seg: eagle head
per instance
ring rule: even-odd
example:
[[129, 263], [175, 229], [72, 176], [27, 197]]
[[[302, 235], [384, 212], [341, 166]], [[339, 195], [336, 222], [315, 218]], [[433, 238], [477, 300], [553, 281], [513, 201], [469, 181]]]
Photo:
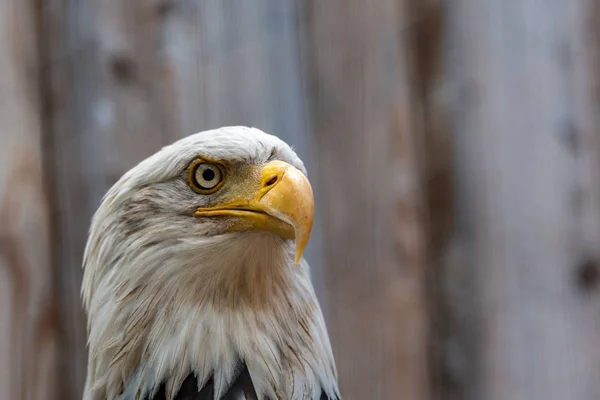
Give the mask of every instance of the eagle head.
[[310, 235], [313, 219], [313, 196], [303, 163], [286, 143], [257, 129], [242, 127], [226, 127], [189, 136], [163, 148], [124, 174], [107, 193], [92, 220], [84, 257], [83, 299], [88, 318], [89, 357], [84, 399], [176, 399], [185, 391], [187, 398], [234, 399], [339, 399], [336, 369], [324, 320], [309, 277], [308, 263], [301, 257]]

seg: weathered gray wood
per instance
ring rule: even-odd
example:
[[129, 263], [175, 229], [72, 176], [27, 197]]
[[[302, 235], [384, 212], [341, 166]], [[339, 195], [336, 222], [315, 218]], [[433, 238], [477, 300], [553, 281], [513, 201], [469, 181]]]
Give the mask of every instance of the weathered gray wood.
[[0, 399], [56, 399], [56, 379], [58, 368], [58, 317], [53, 297], [53, 282], [49, 233], [50, 211], [47, 194], [49, 183], [42, 165], [43, 155], [38, 74], [37, 31], [35, 14], [31, 3], [18, 0], [0, 1], [0, 125], [2, 129], [0, 136], [0, 269]]
[[342, 395], [357, 399], [426, 399], [428, 395], [427, 366], [427, 308], [425, 302], [425, 237], [418, 180], [418, 145], [414, 129], [405, 42], [400, 35], [408, 18], [403, 7], [395, 1], [380, 0], [373, 2], [329, 1], [325, 2], [299, 1], [302, 25], [302, 52], [310, 104], [313, 140], [316, 145], [318, 201], [323, 220], [324, 277], [329, 311], [329, 325], [340, 376]]
[[[589, 39], [586, 1], [549, 1], [459, 0], [450, 9], [451, 76], [458, 86], [452, 102], [457, 184], [457, 222], [456, 240], [462, 250], [456, 263], [466, 269], [476, 285], [463, 287], [477, 310], [463, 321], [463, 329], [475, 325], [468, 348], [477, 349], [469, 382], [474, 388], [468, 399], [560, 399], [585, 400], [600, 398], [599, 364], [600, 306], [598, 299], [599, 238], [598, 227], [598, 146], [597, 109], [590, 106], [588, 58], [584, 38]], [[458, 297], [450, 301], [467, 301]]]

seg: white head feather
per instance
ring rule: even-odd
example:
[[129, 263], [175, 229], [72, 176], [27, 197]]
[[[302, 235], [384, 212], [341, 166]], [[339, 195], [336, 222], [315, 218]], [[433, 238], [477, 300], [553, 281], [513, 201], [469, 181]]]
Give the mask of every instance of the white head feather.
[[190, 161], [199, 155], [232, 163], [260, 165], [274, 159], [285, 161], [305, 173], [303, 164], [290, 147], [279, 139], [254, 128], [229, 127], [194, 134], [164, 148], [129, 171], [108, 191], [93, 219], [84, 257], [83, 299], [88, 316], [89, 352], [88, 375], [84, 399], [143, 398], [153, 394], [163, 382], [169, 395], [174, 395], [187, 375], [194, 372], [201, 387], [212, 376], [217, 400], [234, 380], [239, 361], [245, 362], [259, 398], [318, 399], [323, 391], [331, 399], [339, 397], [335, 365], [324, 321], [310, 280], [307, 262], [303, 260], [298, 266], [293, 263], [293, 244], [273, 234], [260, 231], [225, 233], [226, 222], [216, 219], [194, 217], [194, 211], [206, 198], [189, 189], [185, 177]]

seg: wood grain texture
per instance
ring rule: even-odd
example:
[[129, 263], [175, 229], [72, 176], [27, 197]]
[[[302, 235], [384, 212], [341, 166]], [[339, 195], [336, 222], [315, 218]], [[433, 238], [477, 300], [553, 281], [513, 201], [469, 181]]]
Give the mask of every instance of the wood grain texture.
[[457, 182], [457, 240], [463, 247], [457, 263], [467, 268], [476, 285], [463, 285], [476, 309], [462, 324], [472, 335], [469, 347], [476, 350], [470, 381], [473, 388], [468, 398], [496, 400], [505, 399], [591, 399], [600, 397], [597, 369], [600, 361], [600, 316], [598, 298], [598, 164], [597, 127], [592, 122], [597, 109], [590, 108], [589, 76], [585, 37], [589, 28], [584, 18], [589, 11], [583, 1], [568, 2], [527, 0], [518, 2], [460, 0], [450, 10], [453, 57], [452, 79], [459, 85], [453, 103]]
[[419, 189], [419, 158], [407, 70], [407, 49], [401, 36], [406, 10], [394, 1], [383, 0], [368, 3], [336, 1], [330, 2], [298, 1], [302, 28], [301, 45], [310, 105], [314, 148], [318, 155], [317, 202], [323, 217], [324, 274], [328, 300], [330, 332], [339, 370], [342, 396], [351, 399], [428, 399], [427, 360], [427, 306], [425, 300], [425, 233], [423, 229], [422, 194]]
[[[427, 315], [429, 326], [428, 357], [430, 398], [448, 400], [452, 398], [460, 399], [464, 388], [469, 386], [469, 378], [461, 368], [461, 354], [457, 357], [453, 350], [456, 346], [456, 331], [462, 328], [460, 318], [456, 316], [469, 301], [452, 302], [457, 293], [450, 294], [445, 286], [445, 276], [457, 277], [449, 258], [453, 249], [452, 237], [454, 222], [454, 189], [452, 138], [450, 130], [446, 90], [450, 83], [445, 63], [448, 53], [446, 37], [446, 3], [439, 0], [427, 0], [416, 2], [408, 0], [399, 2], [404, 9], [401, 36], [409, 62], [406, 68], [411, 102], [411, 116], [414, 121], [411, 131], [417, 145], [418, 189], [421, 194], [421, 221], [426, 243], [425, 257], [426, 261], [425, 283], [427, 302]], [[401, 219], [398, 224], [403, 225], [405, 221]], [[463, 282], [458, 278], [454, 282]]]
[[56, 384], [58, 333], [58, 320], [53, 295], [49, 226], [50, 209], [48, 204], [46, 175], [42, 165], [42, 132], [37, 67], [38, 59], [35, 15], [31, 2], [1, 1], [0, 6], [0, 125], [2, 129], [0, 151], [1, 168], [0, 173], [0, 398], [20, 400], [31, 399], [56, 399]]

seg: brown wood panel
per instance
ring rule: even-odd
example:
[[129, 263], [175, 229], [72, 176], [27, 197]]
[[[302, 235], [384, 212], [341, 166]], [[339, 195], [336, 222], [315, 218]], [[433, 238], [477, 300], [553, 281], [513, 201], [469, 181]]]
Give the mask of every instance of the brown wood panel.
[[42, 164], [43, 155], [40, 105], [37, 69], [38, 61], [35, 12], [30, 1], [0, 1], [0, 125], [2, 129], [0, 136], [0, 384], [0, 399], [56, 399], [56, 384], [58, 352], [58, 317], [53, 294], [53, 278], [51, 266], [50, 208], [48, 203], [46, 173]]
[[301, 44], [311, 115], [312, 131], [318, 162], [317, 197], [323, 220], [323, 266], [329, 317], [328, 323], [339, 370], [342, 395], [349, 399], [409, 399], [420, 400], [428, 398], [427, 361], [428, 332], [425, 294], [426, 236], [419, 178], [419, 147], [407, 70], [409, 63], [406, 43], [401, 34], [409, 17], [403, 7], [395, 1], [380, 0], [373, 2], [330, 1], [326, 2], [299, 1], [302, 31]]
[[[418, 178], [422, 201], [422, 227], [426, 240], [426, 264], [425, 281], [427, 304], [426, 312], [429, 325], [428, 353], [430, 398], [448, 400], [453, 398], [460, 399], [470, 387], [469, 378], [461, 368], [461, 354], [457, 358], [455, 348], [464, 344], [456, 336], [456, 328], [464, 328], [458, 315], [468, 300], [453, 301], [457, 294], [449, 292], [444, 278], [449, 274], [454, 278], [457, 271], [453, 267], [450, 256], [453, 250], [454, 204], [454, 180], [453, 171], [452, 132], [448, 129], [449, 119], [446, 91], [451, 84], [445, 67], [447, 59], [446, 16], [445, 9], [450, 6], [439, 0], [425, 0], [419, 1], [403, 0], [399, 2], [405, 11], [400, 38], [406, 48], [406, 55], [410, 62], [403, 73], [407, 74], [412, 105], [411, 115], [414, 121], [411, 131], [417, 142], [419, 173]], [[451, 282], [463, 282], [460, 278]], [[399, 225], [406, 223], [401, 219]]]

